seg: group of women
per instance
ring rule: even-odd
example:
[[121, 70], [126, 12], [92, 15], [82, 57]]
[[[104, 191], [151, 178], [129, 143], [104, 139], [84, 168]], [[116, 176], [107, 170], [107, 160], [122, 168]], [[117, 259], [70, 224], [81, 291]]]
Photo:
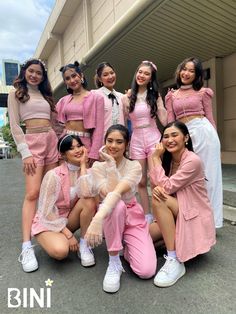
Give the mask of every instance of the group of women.
[[[103, 291], [114, 293], [120, 289], [120, 278], [124, 270], [120, 258], [120, 251], [124, 250], [124, 257], [134, 272], [141, 278], [151, 278], [156, 274], [157, 260], [153, 243], [163, 238], [167, 251], [165, 265], [157, 272], [153, 283], [160, 287], [171, 286], [185, 274], [184, 262], [198, 255], [209, 251], [215, 243], [215, 228], [222, 227], [222, 197], [220, 147], [212, 112], [212, 90], [203, 86], [203, 72], [200, 61], [195, 58], [188, 58], [179, 65], [176, 72], [176, 81], [178, 89], [169, 91], [166, 97], [164, 106], [157, 82], [157, 67], [152, 61], [142, 61], [135, 73], [131, 87], [125, 94], [115, 91], [116, 74], [112, 65], [106, 62], [99, 64], [96, 70], [95, 83], [97, 89], [88, 91], [86, 78], [82, 72], [78, 62], [60, 68], [68, 93], [54, 105], [52, 94], [45, 67], [41, 60], [31, 59], [24, 64], [14, 83], [14, 89], [9, 93], [8, 104], [11, 129], [18, 150], [22, 156], [26, 187], [22, 213], [22, 225], [23, 237], [22, 250], [19, 259], [25, 272], [30, 272], [39, 268], [31, 240], [32, 235], [50, 256], [59, 260], [65, 258], [71, 251], [77, 253], [84, 267], [95, 265], [95, 257], [92, 250], [94, 246], [100, 245], [104, 236], [110, 261], [103, 282]], [[152, 192], [152, 201], [150, 205], [147, 189], [148, 173]], [[126, 125], [128, 118], [131, 122], [132, 128], [131, 138]], [[79, 242], [74, 232], [80, 228], [80, 237]], [[157, 122], [165, 127], [161, 133], [157, 126]], [[22, 121], [26, 128], [25, 134], [20, 126]], [[137, 189], [140, 203], [136, 198]]]

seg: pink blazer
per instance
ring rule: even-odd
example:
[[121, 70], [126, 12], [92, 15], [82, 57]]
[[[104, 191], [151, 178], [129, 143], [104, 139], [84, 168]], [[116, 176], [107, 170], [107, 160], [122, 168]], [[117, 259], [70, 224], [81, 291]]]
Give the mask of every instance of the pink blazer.
[[[100, 88], [96, 90], [92, 90], [96, 93], [102, 96], [104, 100], [104, 137], [105, 135], [107, 130], [112, 124], [112, 101], [108, 98], [108, 94], [105, 93], [103, 89], [104, 88]], [[123, 94], [119, 92], [115, 91], [114, 92], [114, 93], [119, 103], [119, 118], [118, 123], [124, 125], [125, 125], [124, 110], [124, 105], [122, 101], [122, 98]]]
[[196, 154], [186, 149], [182, 155], [181, 161], [178, 169], [176, 173], [170, 177], [166, 177], [164, 170], [161, 165], [154, 168], [150, 171], [151, 182], [156, 186], [162, 186], [169, 195], [176, 193], [179, 206], [179, 211], [176, 223], [176, 253], [179, 260], [184, 262], [200, 254], [207, 253], [216, 242], [213, 211], [210, 205], [205, 185], [205, 179], [201, 160]]
[[58, 167], [57, 166], [54, 170], [56, 174], [60, 177], [61, 183], [61, 188], [59, 193], [58, 198], [56, 202], [56, 206], [60, 209], [69, 209], [73, 208], [74, 205], [78, 198], [71, 203], [70, 200], [70, 181], [68, 168], [66, 165], [66, 163], [64, 163]]
[[[91, 146], [88, 157], [94, 159], [99, 160], [99, 150], [103, 144], [104, 124], [104, 100], [102, 96], [94, 92], [95, 91], [90, 91], [89, 97], [85, 97], [83, 104], [83, 123], [85, 129], [92, 129], [92, 137]], [[58, 121], [63, 123], [67, 122], [67, 118], [64, 113], [64, 109], [69, 103], [72, 99], [72, 95], [70, 94], [61, 98], [58, 102], [56, 106], [57, 114], [58, 114], [57, 119]]]

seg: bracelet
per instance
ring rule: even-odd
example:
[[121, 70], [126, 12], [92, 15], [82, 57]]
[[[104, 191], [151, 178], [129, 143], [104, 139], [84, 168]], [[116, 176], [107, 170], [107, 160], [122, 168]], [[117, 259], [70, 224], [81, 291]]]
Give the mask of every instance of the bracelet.
[[73, 233], [69, 236], [66, 235], [66, 237], [68, 240], [72, 238], [74, 236]]

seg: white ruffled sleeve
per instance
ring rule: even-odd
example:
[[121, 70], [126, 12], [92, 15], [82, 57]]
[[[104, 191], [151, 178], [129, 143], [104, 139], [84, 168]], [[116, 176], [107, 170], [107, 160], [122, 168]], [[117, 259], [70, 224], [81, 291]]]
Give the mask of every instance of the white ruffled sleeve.
[[43, 180], [41, 185], [39, 198], [38, 209], [39, 220], [41, 224], [45, 226], [49, 231], [59, 232], [66, 226], [67, 222], [67, 218], [63, 217], [60, 217], [58, 209], [56, 205], [57, 200], [61, 189], [60, 177], [55, 174], [54, 170], [50, 170], [52, 171], [47, 172]]
[[130, 196], [135, 194], [137, 187], [137, 186], [141, 180], [142, 176], [142, 168], [139, 162], [137, 161], [132, 160], [132, 161], [129, 160], [124, 169], [124, 173], [122, 173], [122, 178], [120, 179], [121, 183], [122, 181], [127, 183], [130, 187], [130, 192], [126, 193], [126, 196], [130, 195]]

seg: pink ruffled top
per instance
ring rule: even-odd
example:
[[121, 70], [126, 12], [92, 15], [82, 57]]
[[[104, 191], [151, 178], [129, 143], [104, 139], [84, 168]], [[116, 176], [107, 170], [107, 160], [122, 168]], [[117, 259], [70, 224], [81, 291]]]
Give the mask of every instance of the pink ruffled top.
[[186, 89], [170, 90], [166, 96], [165, 101], [166, 106], [168, 115], [168, 123], [181, 118], [193, 115], [204, 115], [216, 129], [216, 125], [213, 117], [212, 106], [212, 102], [213, 92], [210, 88], [206, 88], [202, 87], [199, 91], [196, 91], [192, 88]]

